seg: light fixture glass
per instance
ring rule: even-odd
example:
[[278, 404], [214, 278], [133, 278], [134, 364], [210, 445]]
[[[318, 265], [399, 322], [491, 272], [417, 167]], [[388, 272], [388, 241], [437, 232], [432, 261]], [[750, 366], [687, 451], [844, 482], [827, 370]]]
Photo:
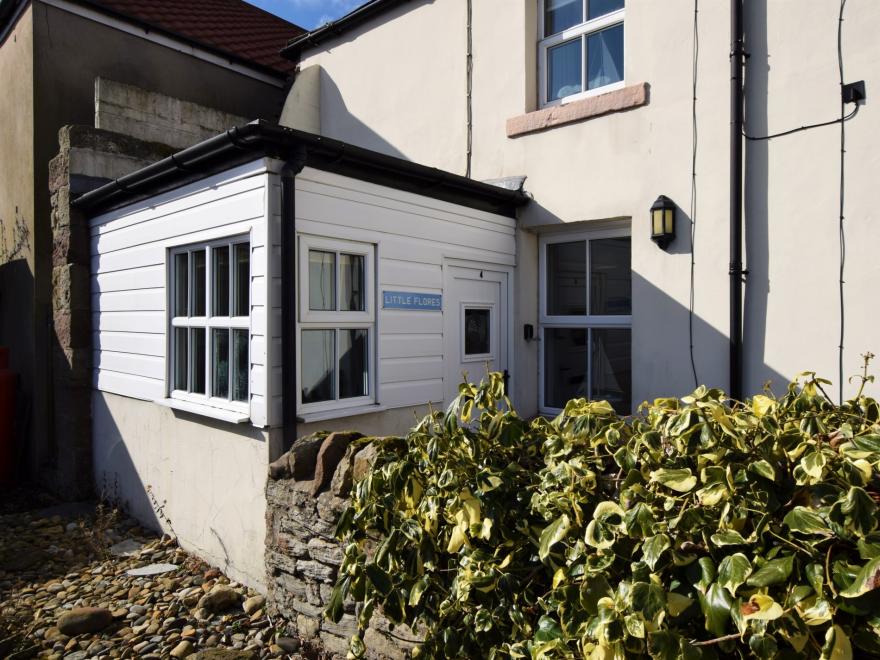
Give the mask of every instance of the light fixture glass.
[[675, 237], [675, 213], [676, 207], [674, 202], [664, 195], [660, 195], [653, 204], [650, 210], [651, 216], [651, 238], [662, 249], [666, 249]]

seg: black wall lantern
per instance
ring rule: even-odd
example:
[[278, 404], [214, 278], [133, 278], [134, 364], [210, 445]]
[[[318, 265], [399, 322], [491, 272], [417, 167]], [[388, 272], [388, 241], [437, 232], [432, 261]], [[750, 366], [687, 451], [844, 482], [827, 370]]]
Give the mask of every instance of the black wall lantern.
[[651, 238], [662, 249], [666, 249], [675, 237], [675, 215], [676, 207], [673, 201], [664, 195], [660, 195], [651, 207]]

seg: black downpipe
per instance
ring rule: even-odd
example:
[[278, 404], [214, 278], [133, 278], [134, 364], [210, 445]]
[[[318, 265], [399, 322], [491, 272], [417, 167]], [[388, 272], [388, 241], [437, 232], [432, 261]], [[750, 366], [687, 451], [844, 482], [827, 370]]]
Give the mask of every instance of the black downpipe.
[[731, 0], [731, 53], [730, 57], [731, 77], [730, 99], [731, 105], [730, 144], [730, 262], [729, 266], [730, 286], [730, 353], [729, 360], [730, 382], [730, 396], [737, 400], [742, 400], [743, 290], [744, 273], [742, 259], [743, 215], [743, 109], [744, 105], [743, 76], [745, 57], [743, 11], [742, 0]]
[[305, 149], [301, 151], [301, 156], [288, 160], [281, 172], [281, 285], [282, 307], [282, 416], [284, 451], [289, 450], [297, 437], [297, 425], [299, 421], [296, 408], [296, 383], [297, 363], [296, 324], [297, 306], [295, 282], [296, 262], [295, 187], [296, 175], [304, 168], [306, 159]]

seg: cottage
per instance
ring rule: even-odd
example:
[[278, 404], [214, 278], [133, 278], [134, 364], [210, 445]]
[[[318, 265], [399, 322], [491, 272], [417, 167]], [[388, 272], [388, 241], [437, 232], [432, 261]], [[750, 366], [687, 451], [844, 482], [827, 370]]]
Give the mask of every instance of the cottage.
[[[730, 62], [731, 11], [721, 4], [602, 0], [410, 0], [373, 0], [343, 19], [292, 41], [284, 53], [300, 66], [278, 126], [260, 122], [239, 127], [82, 196], [75, 205], [90, 216], [95, 369], [93, 404], [95, 479], [115, 481], [142, 516], [160, 508], [184, 543], [246, 581], [261, 582], [265, 468], [294, 438], [318, 428], [398, 433], [429, 407], [452, 400], [463, 371], [477, 379], [487, 368], [508, 373], [508, 390], [522, 415], [555, 414], [571, 397], [605, 398], [625, 414], [652, 397], [685, 394], [701, 382], [747, 395], [769, 381], [778, 389], [805, 367], [836, 378], [839, 396], [850, 392], [845, 377], [879, 341], [871, 301], [880, 268], [873, 254], [879, 238], [870, 193], [877, 174], [877, 119], [858, 92], [841, 99], [841, 82], [872, 82], [880, 52], [874, 39], [880, 8], [851, 6], [836, 44], [840, 7], [733, 2], [734, 63]], [[835, 46], [844, 54], [846, 78], [841, 81]], [[790, 134], [786, 128], [835, 122]], [[746, 93], [729, 85], [746, 75]]]
[[262, 584], [266, 466], [297, 436], [332, 422], [375, 433], [403, 430], [430, 405], [441, 406], [455, 398], [462, 371], [479, 378], [488, 369], [512, 372], [510, 329], [513, 294], [511, 276], [515, 264], [514, 211], [528, 199], [522, 192], [478, 182], [306, 133], [257, 122], [229, 131], [83, 196], [74, 204], [90, 214], [95, 385], [92, 401], [95, 475], [99, 482], [111, 481], [136, 515], [150, 520], [157, 505], [182, 542], [240, 579]]

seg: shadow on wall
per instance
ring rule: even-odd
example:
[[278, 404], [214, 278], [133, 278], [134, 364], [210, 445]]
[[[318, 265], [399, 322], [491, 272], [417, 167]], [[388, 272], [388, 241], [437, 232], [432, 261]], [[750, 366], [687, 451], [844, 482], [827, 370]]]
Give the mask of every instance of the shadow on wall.
[[[150, 402], [94, 391], [92, 401], [94, 431], [93, 446], [97, 487], [107, 489], [108, 499], [116, 498], [120, 506], [147, 527], [175, 534], [184, 546], [225, 571], [258, 578], [243, 562], [242, 548], [255, 547], [245, 518], [255, 511], [262, 519], [262, 509], [252, 509], [254, 500], [265, 498], [261, 481], [254, 490], [252, 466], [246, 463], [247, 453], [236, 453], [243, 445], [258, 441], [261, 455], [265, 449], [263, 430], [246, 424], [235, 425], [189, 413], [171, 410]], [[260, 463], [259, 474], [264, 475], [266, 462]]]
[[[633, 335], [632, 340], [634, 383], [633, 404], [663, 396], [682, 396], [694, 390], [695, 384], [690, 360], [689, 309], [637, 273], [633, 271]], [[699, 316], [699, 306], [693, 317], [693, 337], [695, 365], [699, 384], [728, 390], [729, 337]], [[763, 375], [761, 383], [744, 393], [747, 397], [759, 392], [760, 385], [767, 382], [776, 394], [783, 393], [791, 378], [774, 370], [767, 363], [756, 364], [753, 358], [750, 363], [751, 373]], [[703, 289], [697, 294], [706, 300], [713, 293]], [[688, 278], [688, 265], [681, 267], [681, 278]], [[748, 348], [747, 359], [758, 355]], [[678, 237], [675, 242], [687, 242], [689, 237]], [[721, 295], [728, 295], [726, 286]]]
[[[93, 451], [96, 467], [95, 481], [101, 498], [115, 504], [138, 520], [146, 527], [156, 530], [162, 529], [158, 507], [164, 503], [158, 499], [163, 495], [152, 492], [150, 485], [143, 482], [125, 443], [123, 436], [106, 404], [104, 397], [92, 395], [93, 434]], [[97, 466], [112, 466], [112, 469], [102, 469]]]
[[355, 144], [360, 147], [368, 149], [403, 159], [409, 158], [349, 111], [342, 94], [334, 80], [322, 68], [320, 72], [321, 108], [333, 108], [333, 125], [331, 131], [326, 133], [322, 124], [322, 133], [332, 138]]
[[17, 380], [13, 438], [15, 443], [14, 470], [17, 479], [29, 473], [29, 466], [37, 463], [41, 460], [28, 445], [31, 429], [33, 349], [32, 344], [33, 339], [31, 330], [34, 280], [30, 266], [25, 258], [20, 257], [0, 264], [0, 346], [9, 347], [10, 368], [17, 376]]

